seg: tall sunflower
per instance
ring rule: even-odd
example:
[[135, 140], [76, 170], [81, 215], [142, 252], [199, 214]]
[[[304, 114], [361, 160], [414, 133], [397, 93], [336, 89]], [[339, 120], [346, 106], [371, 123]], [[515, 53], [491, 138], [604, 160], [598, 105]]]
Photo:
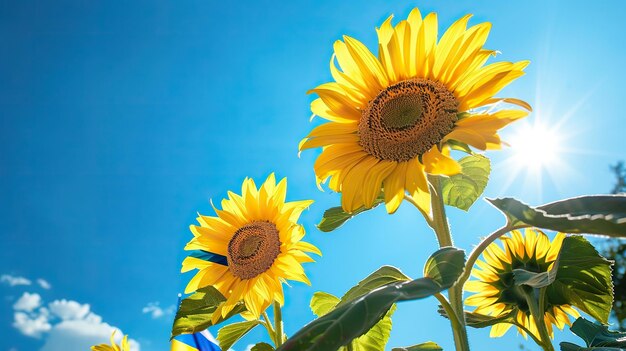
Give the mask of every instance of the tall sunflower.
[[[533, 229], [526, 229], [524, 235], [515, 229], [509, 236], [504, 236], [499, 239], [503, 242], [503, 250], [496, 242], [489, 245], [482, 255], [484, 261], [478, 260], [475, 267], [472, 271], [472, 276], [478, 279], [466, 283], [465, 290], [477, 293], [465, 299], [465, 304], [477, 308], [472, 312], [497, 317], [512, 314], [518, 327], [518, 331], [526, 337], [527, 332], [532, 333], [534, 337], [539, 338], [537, 326], [530, 312], [524, 293], [513, 282], [513, 270], [519, 268], [538, 273], [550, 271], [558, 255], [565, 235], [559, 232], [551, 243], [544, 232]], [[569, 316], [578, 317], [579, 313], [568, 304], [563, 304], [559, 301], [552, 301], [547, 296], [544, 313], [544, 320], [549, 334], [553, 338], [553, 324], [562, 330], [565, 325], [571, 325]], [[492, 326], [490, 337], [499, 337], [504, 335], [513, 324], [501, 323]]]
[[429, 212], [430, 195], [426, 174], [450, 176], [460, 172], [460, 165], [448, 155], [452, 145], [470, 146], [482, 150], [501, 148], [501, 142], [497, 131], [506, 125], [526, 115], [526, 110], [500, 110], [492, 113], [485, 107], [500, 102], [510, 102], [530, 110], [530, 106], [521, 100], [493, 98], [495, 94], [512, 81], [522, 75], [528, 61], [485, 64], [488, 58], [497, 52], [483, 49], [491, 24], [485, 23], [466, 28], [470, 15], [465, 16], [452, 25], [437, 42], [437, 15], [432, 13], [423, 18], [418, 9], [414, 9], [406, 19], [393, 26], [390, 17], [377, 29], [379, 48], [378, 57], [373, 55], [363, 43], [348, 36], [335, 43], [330, 69], [334, 82], [326, 83], [311, 90], [320, 97], [311, 103], [312, 113], [330, 121], [315, 128], [300, 143], [299, 150], [322, 147], [322, 152], [314, 166], [318, 183], [323, 183], [330, 178], [329, 188], [342, 194], [342, 208], [350, 213], [361, 206], [372, 207], [382, 188], [387, 209], [391, 213], [397, 209], [407, 191], [425, 212]]
[[225, 317], [240, 301], [244, 302], [248, 312], [247, 316], [257, 318], [274, 301], [284, 305], [282, 283], [288, 279], [310, 284], [301, 264], [305, 262], [314, 262], [306, 252], [322, 255], [317, 247], [301, 240], [305, 234], [305, 229], [297, 221], [302, 211], [310, 206], [312, 200], [285, 202], [287, 184], [286, 177], [276, 184], [275, 175], [271, 174], [258, 190], [252, 179], [245, 178], [240, 195], [228, 191], [228, 199], [222, 199], [222, 211], [214, 207], [217, 217], [199, 215], [197, 219], [200, 225], [190, 225], [194, 238], [185, 246], [185, 250], [199, 250], [223, 256], [226, 265], [190, 256], [183, 261], [182, 273], [195, 269], [199, 270], [187, 285], [185, 292], [189, 293], [206, 286], [213, 286], [228, 299], [213, 315]]
[[128, 336], [126, 334], [123, 338], [120, 345], [116, 345], [114, 338], [116, 332], [114, 330], [111, 336], [110, 341], [111, 345], [103, 344], [95, 345], [91, 347], [91, 351], [130, 351], [130, 348], [128, 340]]

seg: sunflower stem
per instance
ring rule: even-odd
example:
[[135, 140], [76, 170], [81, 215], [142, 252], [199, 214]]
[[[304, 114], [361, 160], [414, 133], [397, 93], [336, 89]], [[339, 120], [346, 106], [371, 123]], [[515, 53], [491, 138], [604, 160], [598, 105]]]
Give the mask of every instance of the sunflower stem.
[[[525, 297], [536, 326], [539, 333], [540, 346], [546, 351], [554, 351], [549, 334], [546, 327], [543, 310], [540, 309], [540, 305], [537, 300], [534, 293], [534, 289], [530, 288], [525, 291]], [[545, 289], [541, 289], [539, 292], [541, 296], [541, 294], [545, 294]], [[542, 304], [545, 303], [541, 297], [540, 296], [540, 301]]]
[[438, 293], [433, 296], [440, 302], [440, 303], [443, 308], [448, 316], [453, 326], [453, 330], [457, 330], [462, 328], [461, 324], [453, 308], [450, 304], [446, 297], [442, 294]]
[[264, 311], [262, 315], [264, 320], [263, 324], [267, 330], [270, 337], [273, 343], [276, 345], [276, 336], [275, 331], [270, 321], [269, 317], [265, 311]]
[[462, 285], [468, 280], [471, 275], [471, 271], [474, 265], [480, 256], [487, 247], [497, 239], [508, 232], [512, 230], [518, 229], [524, 226], [513, 226], [508, 223], [506, 225], [492, 233], [484, 239], [476, 246], [467, 259], [464, 271], [460, 278], [457, 280], [456, 285], [464, 286]]
[[275, 336], [276, 336], [275, 340], [275, 344], [276, 348], [280, 347], [283, 343], [284, 342], [283, 335], [283, 330], [282, 313], [280, 304], [278, 302], [274, 301], [273, 305], [274, 309], [274, 322]]
[[[440, 176], [428, 175], [428, 180], [432, 187], [431, 195], [432, 227], [435, 232], [440, 247], [453, 246], [453, 241], [451, 235], [443, 201], [441, 194]], [[448, 290], [448, 294], [451, 308], [453, 313], [449, 313], [454, 339], [456, 351], [470, 351], [467, 334], [462, 295], [462, 285], [457, 284]], [[458, 324], [454, 323], [455, 318]]]
[[443, 200], [441, 196], [441, 190], [440, 177], [438, 176], [428, 175], [428, 180], [432, 186], [431, 197], [432, 224], [440, 247], [452, 246], [453, 243], [445, 211]]

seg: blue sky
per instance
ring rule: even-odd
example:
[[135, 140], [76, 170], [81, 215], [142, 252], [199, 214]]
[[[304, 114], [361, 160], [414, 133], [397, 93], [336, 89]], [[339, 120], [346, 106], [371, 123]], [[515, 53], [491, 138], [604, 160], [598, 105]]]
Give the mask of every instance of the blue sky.
[[[100, 335], [108, 325], [119, 327], [148, 351], [167, 351], [172, 307], [190, 276], [178, 273], [196, 213], [212, 214], [209, 199], [220, 200], [229, 189], [237, 190], [246, 175], [262, 181], [270, 172], [289, 179], [288, 199], [315, 199], [315, 204], [302, 217], [308, 240], [320, 247], [325, 256], [305, 267], [314, 286], [295, 284], [288, 290], [285, 311], [286, 332], [292, 334], [313, 317], [307, 305], [314, 291], [322, 290], [339, 295], [382, 264], [395, 265], [411, 276], [419, 277], [425, 259], [436, 247], [434, 236], [415, 210], [405, 204], [391, 217], [381, 207], [331, 233], [321, 233], [314, 227], [324, 210], [339, 203], [338, 195], [316, 189], [312, 167], [317, 151], [308, 151], [297, 157], [297, 142], [311, 129], [308, 89], [331, 79], [328, 67], [333, 41], [348, 33], [374, 48], [376, 27], [391, 13], [403, 19], [414, 6], [439, 13], [440, 31], [467, 12], [475, 15], [471, 23], [490, 21], [494, 26], [487, 47], [501, 51], [500, 60], [532, 60], [526, 75], [500, 94], [525, 99], [536, 108], [527, 123], [539, 121], [557, 130], [560, 150], [551, 172], [518, 172], [505, 161], [516, 154], [511, 150], [489, 153], [495, 169], [485, 195], [489, 197], [508, 195], [535, 204], [583, 194], [608, 192], [613, 181], [607, 166], [625, 157], [626, 143], [623, 110], [626, 53], [624, 12], [626, 6], [619, 1], [594, 3], [578, 1], [468, 2], [436, 1], [407, 2], [320, 1], [235, 3], [218, 2], [112, 1], [0, 1], [0, 276], [0, 350], [81, 350], [80, 343]], [[447, 321], [437, 316], [434, 299], [399, 305], [389, 348], [433, 340], [451, 351], [452, 341]], [[467, 249], [503, 222], [499, 214], [481, 200], [467, 213], [452, 209], [448, 211], [457, 246]], [[525, 341], [512, 330], [504, 339], [488, 339], [486, 330], [471, 330], [469, 339], [476, 349], [514, 348]], [[235, 345], [237, 351], [265, 336], [260, 328]], [[510, 126], [502, 135], [513, 137], [523, 124]], [[557, 340], [572, 339], [567, 331], [557, 334]]]

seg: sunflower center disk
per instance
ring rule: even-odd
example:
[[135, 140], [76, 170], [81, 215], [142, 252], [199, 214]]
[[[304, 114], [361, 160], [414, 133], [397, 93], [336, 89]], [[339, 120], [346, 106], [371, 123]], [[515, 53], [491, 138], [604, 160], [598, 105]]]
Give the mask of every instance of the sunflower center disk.
[[280, 252], [280, 242], [278, 230], [274, 224], [266, 221], [254, 221], [243, 226], [236, 231], [228, 245], [228, 253], [227, 257], [229, 270], [236, 276], [242, 279], [250, 279], [255, 277], [269, 269]]
[[393, 85], [382, 91], [371, 101], [363, 112], [358, 126], [359, 134], [359, 142], [366, 152], [379, 159], [400, 162], [407, 161], [423, 154], [440, 141], [454, 128], [454, 124], [457, 120], [458, 107], [459, 103], [453, 94], [441, 83], [420, 78], [402, 81]]

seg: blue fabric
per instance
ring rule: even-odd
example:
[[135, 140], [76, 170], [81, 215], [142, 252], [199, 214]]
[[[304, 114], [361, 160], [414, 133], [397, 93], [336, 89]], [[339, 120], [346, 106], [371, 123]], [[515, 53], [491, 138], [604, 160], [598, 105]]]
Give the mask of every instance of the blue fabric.
[[218, 345], [208, 340], [206, 336], [200, 333], [193, 334], [184, 334], [174, 337], [175, 340], [185, 344], [193, 349], [200, 351], [221, 351]]

